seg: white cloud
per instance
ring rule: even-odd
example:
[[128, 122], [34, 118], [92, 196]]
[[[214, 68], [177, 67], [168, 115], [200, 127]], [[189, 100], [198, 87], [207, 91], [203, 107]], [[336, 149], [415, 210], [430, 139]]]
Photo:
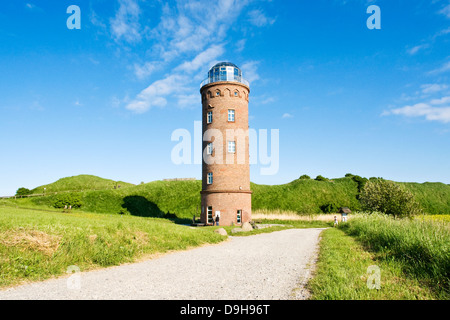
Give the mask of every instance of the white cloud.
[[292, 118], [293, 118], [293, 115], [288, 113], [284, 113], [282, 117], [283, 119]]
[[449, 61], [445, 63], [440, 67], [436, 69], [429, 72], [429, 74], [435, 74], [444, 73], [450, 71], [450, 61]]
[[443, 8], [443, 9], [439, 11], [439, 13], [444, 15], [448, 18], [450, 18], [450, 4], [448, 4], [448, 5]]
[[262, 27], [268, 25], [272, 25], [275, 21], [275, 19], [268, 18], [261, 10], [253, 10], [249, 12], [249, 22], [258, 27]]
[[112, 96], [110, 102], [112, 107], [115, 108], [119, 108], [122, 103], [122, 101], [120, 99], [115, 96]]
[[448, 88], [448, 86], [444, 84], [425, 84], [421, 86], [422, 92], [426, 94], [439, 92], [444, 90]]
[[89, 15], [89, 19], [91, 23], [95, 26], [99, 28], [103, 31], [107, 29], [107, 27], [105, 23], [102, 20], [96, 13], [94, 10], [91, 10]]
[[242, 52], [244, 50], [246, 43], [247, 40], [246, 39], [242, 39], [236, 42], [236, 51], [238, 52]]
[[183, 54], [201, 52], [207, 47], [218, 42], [222, 42], [227, 33], [241, 13], [243, 9], [249, 2], [249, 0], [220, 0], [212, 6], [209, 1], [201, 0], [190, 0], [186, 1], [178, 1], [176, 6], [170, 7], [166, 4], [163, 10], [160, 23], [156, 28], [152, 30], [151, 35], [159, 44], [160, 55], [167, 61], [171, 61]]
[[430, 46], [427, 44], [421, 44], [423, 45], [419, 45], [407, 50], [407, 53], [411, 55], [414, 55], [421, 50], [428, 48]]
[[275, 102], [275, 98], [271, 97], [269, 97], [267, 98], [262, 101], [261, 100], [261, 104], [270, 104]]
[[181, 90], [183, 90], [183, 85], [186, 81], [185, 77], [178, 75], [171, 75], [163, 79], [154, 82], [145, 89], [140, 92], [135, 99], [130, 102], [126, 105], [126, 109], [138, 113], [142, 113], [147, 111], [153, 107], [164, 107], [167, 105], [167, 101], [165, 97], [171, 94], [175, 94]]
[[450, 106], [450, 96], [445, 96], [447, 97], [443, 97], [439, 99], [434, 99], [430, 101], [430, 104], [435, 105], [449, 104]]
[[197, 107], [198, 108], [201, 104], [201, 99], [199, 95], [200, 94], [194, 93], [196, 94], [186, 94], [178, 95], [177, 98], [178, 98], [178, 102], [177, 106], [180, 108], [193, 108]]
[[[148, 32], [142, 31], [139, 22], [140, 11], [138, 6], [133, 6], [137, 0], [119, 0], [121, 5], [114, 19], [119, 22], [113, 33], [117, 40], [122, 39], [132, 41], [147, 40], [152, 41], [151, 50], [153, 62], [131, 65], [136, 77], [144, 79], [151, 74], [155, 73], [156, 69], [161, 70], [170, 66], [170, 70], [161, 80], [155, 81], [142, 91], [133, 99], [125, 103], [127, 109], [139, 113], [145, 112], [155, 106], [160, 107], [171, 104], [184, 108], [199, 104], [198, 97], [198, 85], [206, 74], [207, 68], [218, 61], [228, 47], [240, 51], [245, 47], [246, 39], [242, 39], [229, 45], [228, 33], [231, 29], [235, 31], [240, 28], [236, 23], [246, 7], [255, 0], [219, 0], [212, 5], [210, 1], [202, 0], [176, 0], [176, 5], [163, 4], [159, 23]], [[249, 61], [241, 66], [245, 78], [250, 81], [255, 81], [259, 79], [258, 68], [259, 61]], [[252, 19], [251, 24], [258, 26], [273, 24], [275, 20], [267, 18], [262, 11], [254, 10], [250, 15]], [[140, 36], [140, 32], [146, 36]]]
[[147, 62], [143, 65], [134, 64], [134, 72], [137, 78], [141, 80], [146, 78], [149, 76], [157, 69], [158, 65], [156, 62]]
[[255, 81], [260, 79], [258, 72], [258, 66], [260, 62], [258, 61], [250, 61], [246, 63], [244, 63], [241, 67], [242, 72], [244, 78], [251, 83]]
[[140, 33], [141, 28], [139, 23], [139, 19], [141, 11], [139, 6], [136, 0], [119, 0], [119, 8], [116, 13], [115, 17], [110, 19], [111, 31], [113, 38], [117, 41], [123, 40], [127, 42], [132, 43], [140, 42], [142, 37]]
[[434, 99], [427, 103], [418, 103], [410, 106], [410, 105], [400, 108], [394, 109], [389, 111], [385, 111], [382, 115], [402, 115], [408, 117], [425, 117], [426, 120], [433, 121], [437, 121], [445, 123], [450, 123], [450, 96], [446, 96], [439, 99]]
[[436, 38], [450, 33], [450, 27], [447, 28], [442, 30], [435, 34], [434, 38]]
[[42, 12], [45, 11], [41, 8], [32, 3], [26, 3], [25, 6], [28, 10], [33, 11]]
[[183, 71], [189, 73], [191, 73], [206, 65], [208, 65], [224, 53], [223, 45], [213, 45], [204, 51], [198, 54], [193, 60], [184, 62], [175, 69], [178, 71]]

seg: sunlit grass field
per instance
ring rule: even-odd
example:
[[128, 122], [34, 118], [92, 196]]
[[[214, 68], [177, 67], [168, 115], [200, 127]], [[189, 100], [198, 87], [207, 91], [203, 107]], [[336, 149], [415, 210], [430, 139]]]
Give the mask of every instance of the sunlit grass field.
[[193, 228], [176, 224], [166, 219], [149, 218], [80, 212], [69, 213], [34, 211], [0, 206], [0, 288], [18, 284], [23, 282], [44, 280], [54, 276], [63, 275], [69, 266], [75, 265], [83, 271], [131, 262], [159, 253], [163, 253], [175, 250], [181, 250], [206, 244], [216, 244], [227, 238], [219, 235], [207, 228]]
[[[435, 299], [446, 300], [450, 298], [449, 282], [450, 272], [450, 232], [449, 223], [431, 218], [425, 219], [418, 217], [411, 219], [394, 219], [386, 215], [376, 214], [361, 214], [353, 216], [347, 223], [342, 223], [336, 228], [331, 228], [323, 232], [316, 276], [310, 283], [314, 299], [330, 299], [334, 300], [347, 299], [406, 299], [410, 300], [423, 299]], [[367, 282], [370, 275], [366, 269], [372, 265], [377, 266], [381, 272], [381, 289], [368, 289]]]

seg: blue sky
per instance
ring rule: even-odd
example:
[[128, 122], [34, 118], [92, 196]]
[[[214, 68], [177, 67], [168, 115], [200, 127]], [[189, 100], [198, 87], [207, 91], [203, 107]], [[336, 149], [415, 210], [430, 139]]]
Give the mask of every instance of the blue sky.
[[[238, 65], [251, 84], [250, 106], [250, 127], [254, 129], [279, 129], [279, 171], [273, 175], [261, 175], [261, 164], [251, 165], [251, 181], [263, 184], [280, 184], [289, 182], [306, 173], [311, 176], [342, 177], [347, 173], [413, 182], [438, 181], [450, 184], [450, 2], [446, 0], [423, 1], [305, 0], [291, 1], [271, 0], [215, 1], [89, 0], [54, 1], [38, 0], [1, 2], [0, 11], [0, 129], [1, 138], [0, 195], [11, 195], [20, 187], [32, 188], [68, 176], [87, 174], [136, 183], [179, 177], [201, 178], [201, 164], [175, 165], [171, 159], [171, 151], [177, 143], [170, 140], [172, 133], [181, 127], [194, 133], [194, 122], [201, 120], [200, 83], [213, 63], [228, 60]], [[81, 29], [68, 30], [66, 22], [70, 15], [66, 11], [70, 5], [78, 5], [81, 11]], [[366, 11], [369, 5], [377, 5], [381, 11], [381, 29], [368, 30], [366, 22], [370, 15]]]

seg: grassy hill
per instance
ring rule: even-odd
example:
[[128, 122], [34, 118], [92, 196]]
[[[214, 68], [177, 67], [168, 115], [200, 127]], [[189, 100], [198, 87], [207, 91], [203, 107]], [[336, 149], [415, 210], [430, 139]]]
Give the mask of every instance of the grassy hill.
[[331, 205], [337, 208], [345, 205], [353, 210], [359, 210], [360, 206], [356, 197], [358, 193], [357, 183], [349, 178], [340, 178], [329, 181], [318, 181], [311, 179], [297, 179], [287, 184], [279, 185], [264, 185], [252, 184], [251, 189], [253, 190], [252, 205], [253, 210], [272, 210], [291, 211], [299, 213], [322, 213], [325, 206]]
[[46, 193], [60, 192], [65, 191], [73, 191], [96, 190], [112, 189], [120, 185], [121, 188], [126, 187], [135, 186], [132, 184], [120, 181], [115, 181], [98, 177], [91, 175], [77, 175], [79, 176], [68, 177], [60, 179], [53, 183], [41, 186], [31, 190], [33, 194], [44, 194], [44, 187]]
[[[129, 214], [137, 216], [154, 217], [160, 217], [174, 214], [179, 218], [191, 219], [194, 214], [198, 217], [200, 210], [200, 201], [201, 181], [156, 181], [145, 184], [137, 185], [105, 179], [93, 176], [82, 175], [60, 179], [54, 183], [33, 189], [33, 193], [42, 193], [45, 186], [46, 192], [77, 191], [63, 194], [67, 197], [76, 197], [81, 201], [83, 210], [98, 213]], [[262, 185], [251, 183], [251, 189], [253, 190], [252, 205], [253, 210], [265, 212], [276, 211], [288, 211], [300, 214], [312, 214], [321, 213], [325, 210], [334, 210], [344, 205], [355, 211], [360, 210], [360, 205], [357, 199], [358, 191], [358, 183], [350, 177], [345, 177], [326, 181], [318, 181], [311, 179], [298, 179], [284, 185]], [[412, 192], [428, 214], [450, 214], [450, 186], [442, 183], [401, 183]], [[30, 207], [38, 206], [51, 207], [62, 194], [13, 200], [18, 205]], [[120, 189], [114, 189], [118, 184], [122, 185]]]

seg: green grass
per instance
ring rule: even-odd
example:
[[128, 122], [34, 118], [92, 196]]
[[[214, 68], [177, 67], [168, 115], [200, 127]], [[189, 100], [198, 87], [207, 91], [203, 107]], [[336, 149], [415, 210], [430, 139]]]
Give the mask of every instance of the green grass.
[[175, 224], [167, 219], [148, 218], [79, 212], [68, 214], [11, 208], [0, 206], [0, 288], [15, 285], [25, 281], [38, 281], [64, 274], [68, 266], [76, 265], [83, 271], [135, 261], [152, 254], [184, 249], [210, 243], [218, 243], [227, 238], [205, 228], [192, 228]]
[[259, 210], [276, 210], [296, 212], [301, 214], [308, 213], [322, 213], [321, 206], [329, 204], [334, 204], [338, 207], [345, 206], [355, 210], [360, 210], [359, 202], [356, 198], [357, 194], [357, 183], [349, 178], [342, 178], [329, 181], [322, 181], [298, 179], [286, 184], [273, 186], [265, 185], [251, 184], [251, 188], [253, 192], [252, 199], [252, 209], [256, 211]]
[[[331, 228], [322, 233], [321, 249], [317, 266], [317, 276], [309, 283], [313, 294], [313, 299], [354, 299], [358, 300], [367, 299], [438, 299], [449, 300], [449, 289], [450, 256], [449, 247], [449, 226], [430, 221], [412, 220], [395, 220], [385, 215], [372, 214], [354, 217], [347, 223], [341, 224], [339, 228]], [[381, 271], [381, 290], [369, 290], [366, 284], [368, 277], [367, 269], [371, 264], [379, 267]]]
[[374, 214], [370, 215], [364, 214], [357, 217], [353, 217], [349, 223], [345, 225], [344, 230], [350, 235], [354, 236], [371, 250], [385, 259], [392, 259], [402, 264], [404, 272], [409, 275], [418, 279], [424, 283], [427, 283], [436, 290], [437, 294], [450, 297], [450, 229], [448, 224], [437, 223], [432, 221], [424, 221], [413, 219], [406, 219], [398, 220], [382, 214]]
[[33, 194], [38, 194], [68, 191], [100, 190], [107, 189], [112, 189], [120, 185], [120, 188], [124, 188], [134, 186], [133, 184], [120, 181], [115, 181], [98, 177], [91, 175], [77, 175], [79, 176], [68, 177], [60, 179], [56, 182], [41, 186], [35, 188], [31, 190]]
[[[431, 289], [424, 287], [417, 280], [406, 278], [402, 270], [402, 265], [394, 261], [380, 260], [372, 253], [364, 248], [360, 243], [340, 229], [332, 228], [322, 231], [321, 247], [314, 277], [308, 284], [312, 300], [424, 300], [434, 299], [435, 297]], [[374, 265], [379, 267], [381, 284], [380, 289], [369, 289], [367, 282], [372, 275], [367, 269]]]
[[421, 205], [424, 209], [426, 213], [433, 214], [450, 214], [450, 186], [442, 183], [433, 183], [427, 182], [422, 184], [416, 183], [402, 183], [406, 188], [413, 193], [416, 199]]

